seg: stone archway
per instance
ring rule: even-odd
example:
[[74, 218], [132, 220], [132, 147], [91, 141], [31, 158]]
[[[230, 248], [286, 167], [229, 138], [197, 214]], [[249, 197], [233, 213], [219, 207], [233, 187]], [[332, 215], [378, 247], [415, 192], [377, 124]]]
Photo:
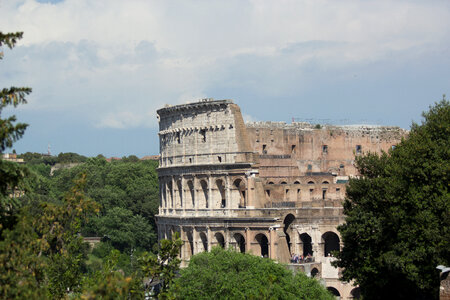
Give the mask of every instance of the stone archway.
[[260, 248], [260, 255], [263, 257], [269, 257], [269, 243], [268, 239], [266, 235], [262, 233], [260, 233], [255, 236], [255, 239], [258, 244], [259, 244]]
[[340, 299], [340, 295], [341, 296], [339, 292], [336, 288], [332, 287], [327, 287], [327, 290], [337, 298], [335, 299]]
[[220, 247], [225, 248], [225, 240], [223, 234], [219, 232], [217, 232], [216, 234], [215, 232], [215, 236], [214, 234], [217, 244], [217, 245], [222, 246]]
[[312, 257], [313, 256], [312, 241], [311, 237], [310, 235], [306, 233], [302, 233], [301, 235], [300, 233], [300, 239], [302, 243], [302, 253], [304, 257], [308, 256], [309, 253]]
[[208, 208], [208, 192], [209, 194], [208, 188], [208, 184], [206, 180], [202, 179], [200, 182], [200, 186], [201, 190], [200, 194], [201, 196], [201, 201], [199, 201], [199, 205], [204, 205], [205, 208]]
[[199, 235], [202, 243], [203, 249], [203, 251], [207, 252], [208, 250], [208, 240], [206, 234], [204, 232], [200, 232], [200, 234]]
[[291, 242], [290, 244], [292, 230], [290, 227], [294, 220], [295, 220], [295, 216], [292, 214], [288, 214], [284, 219], [283, 225], [284, 223], [284, 228], [283, 230], [286, 236], [286, 240], [290, 256], [291, 254], [292, 256], [291, 246]]
[[231, 191], [232, 202], [234, 203], [238, 203], [238, 207], [241, 208], [245, 208], [247, 204], [246, 191], [246, 185], [244, 181], [240, 178], [233, 180], [233, 183]]
[[337, 234], [333, 232], [329, 231], [325, 232], [322, 236], [322, 240], [324, 244], [324, 256], [331, 256], [333, 250], [334, 251], [339, 251], [340, 249], [340, 240]]
[[236, 251], [238, 248], [241, 253], [245, 253], [245, 239], [243, 235], [239, 233], [235, 233], [233, 237], [236, 242], [237, 247]]
[[[188, 196], [190, 201], [189, 201], [192, 206], [192, 208], [195, 208], [195, 191], [194, 184], [192, 180], [188, 180], [187, 183], [187, 187], [188, 191], [187, 196]], [[188, 200], [187, 202], [186, 200], [186, 206], [187, 204]]]

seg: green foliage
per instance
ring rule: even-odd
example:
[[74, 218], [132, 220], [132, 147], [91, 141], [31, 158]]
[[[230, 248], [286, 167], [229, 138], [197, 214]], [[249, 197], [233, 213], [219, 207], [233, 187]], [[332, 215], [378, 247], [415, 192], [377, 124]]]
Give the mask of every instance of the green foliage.
[[[28, 173], [26, 168], [15, 163], [4, 161], [0, 157], [0, 235], [4, 229], [13, 227], [16, 221], [15, 212], [19, 206], [19, 202], [15, 198], [10, 196], [20, 189], [24, 190], [23, 179]], [[6, 118], [1, 118], [2, 110], [11, 105], [16, 108], [19, 104], [26, 104], [25, 96], [31, 92], [31, 88], [23, 88], [11, 87], [9, 88], [4, 88], [0, 90], [0, 155], [6, 149], [12, 146], [14, 142], [21, 138], [27, 128], [27, 124], [21, 123], [16, 123], [16, 117], [13, 115]], [[18, 40], [22, 38], [23, 32], [11, 33], [5, 33], [0, 32], [0, 47], [6, 44], [9, 48], [13, 48]], [[0, 59], [3, 59], [3, 52], [0, 52]]]
[[179, 233], [175, 233], [171, 240], [164, 239], [160, 241], [160, 247], [158, 256], [147, 252], [143, 253], [139, 259], [139, 262], [141, 266], [142, 275], [147, 278], [150, 278], [152, 282], [157, 281], [161, 282], [162, 286], [161, 292], [158, 298], [167, 298], [167, 292], [171, 287], [176, 275], [179, 271], [181, 262], [179, 258], [180, 250], [183, 243], [179, 237]]
[[62, 203], [58, 205], [43, 202], [37, 207], [24, 206], [15, 216], [17, 221], [14, 227], [3, 231], [0, 244], [0, 298], [8, 299], [21, 298], [43, 298], [44, 293], [49, 298], [63, 298], [68, 292], [75, 292], [79, 291], [84, 261], [86, 257], [86, 249], [83, 245], [82, 238], [78, 234], [84, 219], [99, 210], [96, 203], [86, 198], [83, 192], [85, 178], [81, 177], [66, 195]]
[[389, 154], [376, 155], [372, 154], [357, 158], [357, 166], [363, 177], [350, 180], [344, 205], [344, 212], [346, 216], [346, 223], [338, 227], [345, 247], [337, 256], [336, 266], [343, 268], [343, 279], [347, 281], [354, 280], [360, 287], [364, 299], [385, 299], [389, 298], [408, 299], [437, 299], [439, 282], [436, 266], [440, 264], [446, 265], [450, 264], [450, 200], [448, 188], [450, 166], [449, 162], [450, 146], [450, 104], [445, 99], [431, 107], [430, 111], [423, 114], [424, 120], [421, 125], [413, 124], [409, 137], [396, 146]]
[[334, 299], [315, 279], [300, 273], [295, 276], [282, 265], [271, 260], [249, 254], [239, 253], [232, 250], [224, 250], [219, 247], [214, 247], [211, 252], [203, 252], [192, 257], [188, 267], [180, 271], [181, 276], [175, 280], [169, 292], [170, 296], [179, 299]]
[[152, 227], [146, 219], [140, 215], [133, 215], [132, 211], [121, 207], [114, 207], [107, 211], [104, 216], [95, 219], [95, 230], [98, 235], [108, 239], [116, 249], [122, 251], [139, 248], [146, 249], [156, 241], [156, 235], [153, 231]]
[[83, 291], [81, 295], [81, 299], [143, 299], [142, 277], [137, 274], [132, 274], [135, 276], [125, 276], [122, 271], [118, 267], [121, 254], [116, 250], [112, 250], [108, 256], [103, 261], [102, 269], [89, 276], [85, 277], [83, 284]]

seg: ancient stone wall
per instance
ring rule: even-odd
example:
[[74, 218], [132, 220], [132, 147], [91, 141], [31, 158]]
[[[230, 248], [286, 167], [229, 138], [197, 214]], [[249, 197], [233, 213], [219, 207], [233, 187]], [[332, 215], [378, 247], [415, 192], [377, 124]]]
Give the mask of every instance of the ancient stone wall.
[[341, 249], [342, 245], [337, 226], [344, 222], [342, 203], [348, 178], [358, 175], [354, 165], [355, 156], [368, 152], [389, 151], [407, 132], [396, 127], [364, 126], [317, 126], [305, 123], [290, 124], [271, 122], [244, 123], [239, 107], [230, 100], [205, 100], [195, 103], [165, 107], [159, 110], [160, 164], [158, 171], [161, 192], [159, 213], [157, 217], [159, 239], [170, 238], [174, 232], [179, 232], [184, 243], [181, 253], [183, 265], [187, 264], [192, 255], [219, 246], [274, 259], [288, 264], [293, 253], [305, 258], [296, 266], [311, 275], [322, 278], [330, 290], [346, 299], [356, 298], [357, 289], [339, 281], [339, 270], [331, 266], [333, 251]]

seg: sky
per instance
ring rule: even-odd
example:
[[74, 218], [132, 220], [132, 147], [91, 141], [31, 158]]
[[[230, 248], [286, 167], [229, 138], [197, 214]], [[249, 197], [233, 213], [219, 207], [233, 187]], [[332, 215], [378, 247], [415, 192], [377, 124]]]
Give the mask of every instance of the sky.
[[27, 86], [33, 89], [26, 105], [2, 111], [2, 118], [15, 113], [19, 121], [30, 124], [24, 136], [13, 147], [19, 154], [28, 151], [46, 153], [49, 145], [51, 153], [75, 152], [88, 156], [140, 156], [158, 154], [158, 124], [155, 111], [167, 104], [173, 105], [197, 101], [202, 98], [231, 99], [240, 106], [245, 120], [258, 121], [327, 120], [332, 123], [393, 125], [408, 129], [413, 121], [421, 123], [421, 113], [450, 93], [450, 1], [446, 0], [339, 0], [276, 0], [240, 0], [216, 1], [212, 0], [159, 1], [137, 0], [0, 0], [0, 32], [24, 31], [24, 37], [13, 50], [3, 49], [5, 56], [0, 62], [0, 87]]

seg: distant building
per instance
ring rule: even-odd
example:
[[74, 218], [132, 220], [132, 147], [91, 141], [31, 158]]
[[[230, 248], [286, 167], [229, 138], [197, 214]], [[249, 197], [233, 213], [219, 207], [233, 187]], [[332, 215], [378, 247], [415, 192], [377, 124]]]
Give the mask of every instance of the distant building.
[[339, 281], [339, 270], [331, 266], [333, 251], [342, 248], [341, 239], [336, 227], [344, 222], [342, 203], [349, 178], [359, 175], [354, 165], [355, 156], [368, 152], [388, 151], [408, 133], [397, 127], [371, 126], [350, 126], [312, 125], [308, 123], [258, 122], [245, 124], [239, 107], [230, 100], [205, 100], [200, 102], [166, 107], [158, 110], [159, 125], [160, 155], [158, 173], [161, 191], [159, 212], [157, 216], [158, 234], [159, 239], [170, 238], [174, 232], [179, 232], [184, 243], [181, 253], [183, 264], [187, 263], [192, 255], [204, 251], [209, 251], [213, 246], [232, 247], [240, 251], [271, 258], [289, 264], [295, 253], [301, 258], [289, 268], [302, 270], [311, 276], [322, 278], [330, 291], [343, 299], [359, 298], [359, 289]]
[[8, 161], [19, 163], [25, 163], [23, 159], [21, 158], [17, 158], [17, 154], [11, 154], [5, 153], [7, 154], [3, 154], [2, 157], [3, 160]]

